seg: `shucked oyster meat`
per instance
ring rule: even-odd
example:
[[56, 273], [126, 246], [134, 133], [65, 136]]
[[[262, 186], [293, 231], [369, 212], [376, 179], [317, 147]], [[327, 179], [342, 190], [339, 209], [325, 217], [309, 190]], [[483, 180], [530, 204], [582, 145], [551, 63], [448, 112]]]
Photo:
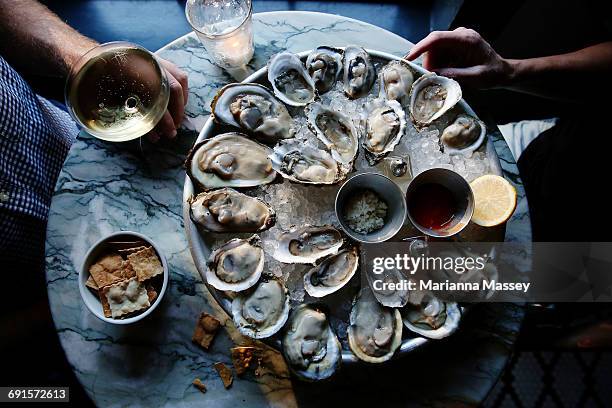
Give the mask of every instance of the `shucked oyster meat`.
[[232, 302], [232, 312], [233, 320], [236, 326], [242, 334], [255, 339], [260, 339], [269, 337], [279, 331], [285, 323], [288, 317], [290, 308], [287, 290], [281, 281], [271, 276], [263, 275], [258, 284], [250, 290], [239, 294]]
[[320, 46], [310, 53], [306, 61], [306, 67], [310, 76], [313, 80], [318, 93], [322, 94], [332, 89], [336, 82], [342, 70], [342, 66], [343, 51], [332, 47]]
[[265, 230], [274, 225], [276, 217], [274, 210], [263, 201], [257, 198], [248, 196], [229, 188], [224, 188], [199, 194], [190, 201], [191, 217], [193, 221], [208, 231], [215, 232], [257, 232]]
[[235, 238], [227, 242], [211, 253], [208, 263], [205, 275], [207, 283], [219, 290], [238, 292], [252, 287], [259, 279], [262, 273], [264, 266], [264, 252], [261, 245], [261, 239], [256, 235], [246, 239]]
[[445, 147], [445, 151], [451, 154], [456, 154], [477, 149], [482, 143], [486, 135], [486, 125], [481, 121], [468, 115], [462, 114], [457, 116], [453, 123], [444, 129], [441, 136], [441, 140]]
[[254, 141], [239, 133], [226, 133], [205, 140], [195, 145], [187, 157], [186, 164], [187, 173], [193, 182], [202, 189], [207, 190], [222, 187], [250, 187], [270, 183], [277, 175], [268, 156], [272, 153], [271, 149]]
[[412, 120], [417, 127], [423, 127], [428, 125], [455, 106], [462, 99], [462, 92], [458, 83], [452, 79], [434, 74], [426, 74], [417, 79], [412, 86], [409, 104], [409, 110]]
[[265, 143], [273, 143], [279, 140], [293, 137], [295, 131], [293, 119], [284, 104], [274, 96], [272, 92], [262, 85], [254, 83], [233, 83], [225, 86], [217, 93], [211, 105], [211, 110], [214, 120], [222, 124], [237, 127], [254, 136], [259, 140]]
[[361, 360], [372, 363], [380, 363], [390, 359], [401, 344], [402, 334], [402, 321], [400, 312], [396, 309], [382, 306], [375, 299], [370, 289], [366, 286], [361, 291], [353, 303], [350, 315], [348, 334], [349, 345], [354, 354]]
[[270, 61], [268, 68], [268, 80], [272, 84], [274, 92], [280, 100], [292, 106], [304, 106], [313, 101], [316, 95], [315, 85], [312, 79], [306, 70], [299, 57], [289, 52], [283, 52], [275, 55]]
[[359, 264], [359, 254], [355, 246], [351, 249], [345, 249], [334, 255], [332, 255], [325, 259], [318, 265], [313, 268], [304, 275], [304, 287], [306, 291], [310, 296], [318, 298], [326, 296], [339, 290], [354, 276]]
[[404, 325], [410, 330], [423, 336], [434, 339], [440, 339], [451, 335], [458, 327], [461, 316], [461, 312], [457, 303], [441, 301], [428, 293], [422, 300], [419, 305], [408, 304], [402, 311]]
[[309, 105], [306, 109], [306, 115], [308, 119], [308, 126], [326, 146], [331, 152], [333, 158], [337, 161], [343, 164], [348, 164], [352, 163], [358, 152], [359, 134], [351, 118], [346, 116], [341, 113], [315, 102]]
[[414, 76], [410, 68], [405, 63], [395, 60], [390, 62], [382, 68], [379, 74], [380, 95], [389, 100], [396, 100], [403, 106], [408, 106], [409, 100], [410, 90], [414, 81]]
[[365, 137], [363, 142], [363, 146], [366, 151], [366, 157], [371, 165], [377, 162], [394, 150], [404, 134], [406, 129], [406, 124], [405, 113], [398, 102], [394, 100], [386, 100], [383, 105], [373, 110], [369, 115], [367, 119]]
[[344, 52], [343, 72], [344, 90], [347, 96], [352, 99], [356, 99], [366, 95], [372, 87], [376, 79], [376, 69], [373, 63], [371, 62], [370, 57], [366, 50], [360, 47], [352, 46], [348, 46]]
[[304, 225], [290, 228], [290, 230], [282, 233], [278, 239], [278, 246], [273, 255], [276, 260], [285, 263], [298, 263], [313, 264], [319, 259], [337, 252], [343, 244], [344, 241], [339, 231], [335, 228], [331, 226], [320, 226]]
[[315, 381], [330, 378], [339, 367], [342, 359], [341, 354], [341, 345], [330, 326], [325, 312], [322, 306], [304, 304], [293, 310], [282, 339], [283, 354], [291, 371], [304, 380]]

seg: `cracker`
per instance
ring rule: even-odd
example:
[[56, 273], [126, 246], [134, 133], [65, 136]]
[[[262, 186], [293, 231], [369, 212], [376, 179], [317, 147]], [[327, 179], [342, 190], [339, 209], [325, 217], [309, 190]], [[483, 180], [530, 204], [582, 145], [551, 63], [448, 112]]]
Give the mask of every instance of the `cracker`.
[[107, 299], [102, 290], [99, 290], [98, 294], [102, 305], [104, 317], [111, 318], [112, 316], [110, 305]]
[[85, 284], [88, 287], [92, 289], [97, 291], [99, 288], [92, 276], [90, 274]]
[[147, 247], [143, 245], [144, 246], [137, 246], [129, 248], [119, 249], [118, 248], [117, 252], [123, 255], [125, 254], [126, 255], [133, 253], [138, 252], [147, 248]]
[[223, 382], [224, 387], [227, 389], [232, 385], [233, 381], [233, 377], [232, 370], [226, 366], [225, 365], [225, 364], [221, 362], [218, 362], [213, 365]]
[[149, 300], [149, 301], [152, 305], [158, 295], [157, 291], [155, 289], [152, 285], [147, 283], [145, 286], [147, 291], [147, 293]]
[[128, 279], [102, 288], [102, 293], [108, 302], [111, 312], [113, 318], [117, 318], [133, 312], [148, 308], [150, 304], [147, 292], [146, 287], [135, 278]]
[[240, 346], [238, 347], [231, 348], [231, 356], [233, 365], [237, 375], [240, 376], [245, 373], [251, 364], [255, 355], [256, 347]]
[[210, 346], [220, 326], [220, 321], [213, 316], [206, 313], [202, 313], [198, 320], [192, 337], [192, 341], [207, 350]]
[[192, 383], [197, 389], [203, 393], [206, 393], [207, 390], [205, 385], [199, 378], [195, 378]]
[[132, 265], [129, 261], [123, 261], [121, 267], [118, 271], [120, 272], [120, 276], [124, 279], [129, 279], [136, 276], [136, 273]]
[[120, 269], [123, 262], [123, 258], [118, 253], [110, 253], [105, 255], [98, 259], [96, 263], [100, 265], [107, 271], [112, 273], [117, 270]]
[[127, 256], [128, 260], [131, 264], [136, 273], [137, 278], [141, 282], [163, 273], [163, 268], [158, 257], [157, 256], [155, 250], [151, 247], [147, 247], [147, 248], [131, 254]]
[[89, 269], [90, 276], [92, 277], [99, 289], [100, 288], [113, 284], [114, 284], [123, 280], [122, 276], [117, 276], [106, 270], [100, 263], [96, 263], [91, 265]]

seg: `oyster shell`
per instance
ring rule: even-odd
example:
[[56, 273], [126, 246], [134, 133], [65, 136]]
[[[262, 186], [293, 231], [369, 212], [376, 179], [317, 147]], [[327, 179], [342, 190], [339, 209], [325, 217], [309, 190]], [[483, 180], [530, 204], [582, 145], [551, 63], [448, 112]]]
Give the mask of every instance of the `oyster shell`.
[[406, 124], [405, 113], [400, 104], [394, 100], [386, 100], [383, 105], [373, 110], [369, 115], [366, 122], [366, 130], [364, 140], [362, 144], [366, 152], [366, 157], [371, 165], [373, 165], [394, 150], [406, 130]]
[[456, 105], [462, 99], [462, 93], [460, 85], [452, 79], [434, 74], [426, 74], [417, 79], [412, 86], [409, 103], [409, 111], [412, 120], [417, 127], [423, 127], [428, 125], [440, 117]]
[[[410, 293], [407, 288], [397, 285], [406, 279], [402, 272], [396, 269], [385, 269], [381, 274], [375, 274], [372, 270], [372, 268], [365, 268], [368, 284], [378, 302], [384, 306], [391, 307], [402, 307], [408, 303], [410, 297]], [[393, 289], [389, 289], [391, 284], [395, 285]]]
[[293, 119], [285, 106], [268, 88], [256, 83], [233, 83], [225, 86], [216, 94], [211, 105], [211, 112], [214, 120], [219, 123], [240, 128], [265, 143], [274, 143], [279, 140], [293, 137], [295, 132]]
[[281, 281], [271, 276], [264, 275], [256, 286], [249, 291], [241, 293], [233, 300], [231, 309], [234, 323], [238, 329], [242, 334], [255, 339], [260, 339], [269, 337], [279, 331], [285, 323], [289, 315], [290, 306], [287, 290]]
[[334, 160], [331, 154], [326, 151], [304, 144], [303, 141], [292, 140], [281, 143], [274, 148], [273, 152], [270, 156], [273, 168], [277, 171], [285, 178], [292, 181], [305, 184], [334, 184], [341, 180], [346, 176], [348, 169], [340, 166], [338, 162]]
[[478, 149], [486, 137], [486, 125], [481, 121], [468, 115], [462, 114], [457, 116], [453, 123], [446, 127], [442, 133], [441, 140], [444, 145], [445, 151], [450, 154], [457, 154]]
[[298, 307], [292, 312], [282, 340], [283, 354], [292, 372], [299, 377], [305, 380], [312, 381], [322, 380], [331, 377], [341, 364], [341, 345], [329, 324], [326, 314], [321, 305], [309, 305], [305, 304]]
[[377, 302], [369, 288], [365, 287], [360, 292], [353, 303], [349, 319], [349, 326], [347, 331], [349, 346], [352, 351], [359, 359], [371, 363], [380, 363], [390, 359], [401, 344], [402, 338], [402, 321], [400, 312], [396, 309], [385, 307]]
[[332, 89], [336, 82], [342, 70], [342, 66], [343, 50], [325, 46], [320, 46], [311, 52], [308, 56], [306, 62], [306, 68], [314, 83], [319, 94], [325, 93]]
[[345, 249], [323, 260], [321, 263], [310, 270], [304, 276], [304, 287], [306, 291], [310, 296], [318, 298], [323, 297], [335, 292], [343, 287], [354, 275], [359, 265], [359, 254], [355, 246], [351, 249]]
[[403, 310], [403, 324], [410, 330], [422, 336], [434, 339], [440, 339], [451, 335], [458, 327], [461, 316], [461, 312], [457, 303], [442, 301], [430, 295], [426, 295], [423, 299], [421, 304], [416, 306], [409, 303]]
[[262, 273], [264, 265], [264, 252], [261, 246], [261, 239], [256, 235], [246, 239], [235, 238], [222, 245], [217, 249], [211, 253], [205, 275], [207, 283], [219, 290], [238, 292], [249, 288], [256, 284]]
[[268, 68], [268, 80], [272, 85], [274, 92], [280, 100], [292, 106], [304, 106], [313, 101], [316, 95], [315, 87], [315, 83], [306, 70], [299, 57], [289, 52], [283, 52], [275, 55], [270, 61]]
[[396, 100], [403, 106], [408, 106], [410, 91], [414, 80], [414, 76], [410, 68], [405, 63], [395, 60], [390, 62], [381, 69], [379, 75], [380, 96], [381, 96], [389, 100]]
[[191, 219], [207, 231], [216, 232], [259, 232], [267, 229], [274, 225], [276, 218], [275, 212], [270, 206], [260, 199], [246, 195], [230, 188], [224, 188], [200, 194], [190, 200]]
[[203, 190], [207, 190], [222, 187], [250, 187], [269, 183], [275, 179], [276, 175], [269, 157], [273, 150], [258, 143], [239, 133], [225, 133], [205, 140], [195, 145], [188, 155], [185, 165], [187, 173], [193, 182]]
[[374, 65], [371, 61], [369, 55], [365, 49], [355, 46], [347, 46], [344, 52], [343, 71], [344, 90], [347, 96], [352, 99], [356, 99], [366, 95], [372, 87], [376, 79], [376, 69]]
[[313, 264], [319, 259], [337, 252], [343, 244], [344, 241], [339, 231], [330, 225], [320, 226], [302, 225], [304, 226], [295, 226], [280, 235], [278, 239], [278, 246], [273, 255], [275, 259], [281, 262], [290, 264], [297, 263]]
[[338, 162], [345, 164], [351, 164], [354, 160], [358, 152], [359, 134], [352, 120], [341, 113], [315, 102], [306, 108], [306, 115], [308, 119], [308, 125], [310, 128], [331, 152], [333, 158]]

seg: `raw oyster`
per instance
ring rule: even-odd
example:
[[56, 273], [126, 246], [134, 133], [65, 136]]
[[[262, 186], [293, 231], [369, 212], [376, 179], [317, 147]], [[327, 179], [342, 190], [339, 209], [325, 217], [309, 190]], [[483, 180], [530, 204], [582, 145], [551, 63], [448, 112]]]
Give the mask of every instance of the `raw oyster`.
[[191, 219], [207, 231], [216, 232], [260, 232], [273, 226], [276, 219], [275, 211], [263, 201], [257, 198], [248, 196], [230, 188], [224, 188], [199, 194], [190, 201]]
[[448, 336], [454, 332], [458, 327], [461, 316], [461, 312], [457, 303], [442, 301], [430, 295], [426, 295], [421, 304], [417, 306], [410, 304], [405, 307], [402, 313], [404, 325], [410, 330], [425, 337], [436, 339], [440, 339]]
[[283, 354], [292, 372], [304, 380], [313, 381], [321, 380], [331, 377], [341, 364], [341, 345], [329, 324], [326, 314], [323, 310], [323, 306], [303, 304], [296, 308], [292, 313], [282, 340]]
[[366, 50], [360, 47], [350, 46], [345, 48], [344, 57], [343, 77], [344, 85], [344, 90], [347, 96], [352, 99], [356, 99], [366, 95], [370, 90], [376, 79], [376, 69], [373, 63], [371, 62], [370, 57]]
[[409, 100], [410, 90], [414, 81], [414, 76], [410, 68], [405, 63], [395, 60], [390, 62], [381, 69], [379, 76], [380, 96], [381, 96], [389, 100], [396, 100], [403, 106], [408, 106]]
[[359, 255], [356, 247], [350, 249], [346, 249], [325, 259], [318, 265], [313, 268], [304, 275], [304, 287], [306, 291], [310, 296], [318, 298], [323, 297], [335, 292], [343, 287], [353, 276], [358, 268], [359, 262]]
[[455, 106], [462, 99], [462, 93], [460, 85], [452, 79], [434, 74], [426, 74], [417, 79], [412, 86], [409, 104], [409, 110], [411, 118], [415, 125], [420, 128], [428, 125]]
[[339, 231], [330, 225], [320, 226], [302, 225], [304, 226], [295, 226], [280, 235], [278, 239], [278, 247], [272, 256], [277, 260], [284, 263], [298, 263], [313, 264], [320, 258], [336, 253], [343, 244], [343, 238]]
[[227, 125], [240, 128], [265, 143], [274, 143], [281, 139], [293, 138], [295, 132], [293, 119], [284, 104], [274, 96], [272, 92], [262, 85], [254, 83], [233, 83], [223, 87], [216, 95], [211, 105], [212, 116], [216, 122]]
[[351, 119], [341, 113], [315, 102], [306, 108], [306, 113], [308, 120], [308, 125], [310, 128], [331, 152], [333, 158], [337, 161], [343, 164], [348, 164], [352, 163], [358, 152], [359, 135], [356, 127]]
[[462, 114], [456, 117], [454, 122], [444, 129], [441, 139], [445, 147], [445, 151], [450, 154], [457, 154], [478, 149], [484, 140], [486, 135], [486, 125], [481, 121], [468, 115]]
[[226, 133], [205, 140], [195, 145], [189, 154], [186, 161], [186, 171], [193, 182], [200, 188], [206, 190], [222, 187], [250, 187], [269, 183], [275, 179], [276, 175], [269, 157], [273, 150], [258, 143], [239, 133]]
[[306, 62], [306, 68], [314, 83], [319, 94], [323, 94], [333, 88], [342, 69], [343, 50], [325, 46], [320, 46], [311, 52], [308, 56]]
[[371, 363], [379, 363], [389, 360], [401, 344], [402, 338], [402, 320], [400, 312], [396, 309], [385, 307], [379, 304], [368, 287], [364, 287], [353, 303], [349, 319], [348, 336], [349, 345], [352, 351], [359, 359]]
[[[378, 302], [384, 306], [391, 307], [402, 307], [407, 304], [410, 296], [410, 293], [406, 286], [400, 285], [407, 279], [399, 269], [386, 269], [378, 274], [373, 272], [372, 267], [366, 267], [366, 276], [368, 284]], [[394, 287], [390, 289], [391, 285]]]
[[281, 329], [285, 323], [288, 317], [290, 308], [287, 290], [281, 281], [271, 276], [264, 275], [256, 286], [249, 291], [239, 294], [232, 302], [232, 314], [235, 325], [242, 334], [255, 339], [260, 339], [270, 337]]
[[261, 246], [261, 239], [256, 235], [246, 239], [235, 238], [227, 242], [211, 253], [208, 263], [208, 267], [205, 276], [207, 283], [219, 290], [238, 292], [249, 288], [257, 283], [262, 273], [264, 265], [264, 252]]
[[346, 176], [348, 169], [340, 166], [338, 162], [334, 160], [331, 154], [326, 151], [305, 144], [301, 141], [292, 140], [281, 143], [274, 148], [273, 152], [270, 156], [273, 168], [277, 171], [285, 178], [295, 182], [306, 184], [335, 184]]
[[363, 146], [366, 151], [366, 157], [371, 166], [393, 151], [406, 131], [406, 124], [405, 113], [400, 104], [394, 100], [386, 100], [383, 105], [373, 110], [369, 115], [366, 122], [366, 131]]
[[299, 57], [289, 52], [283, 52], [275, 55], [270, 61], [268, 68], [268, 79], [272, 86], [277, 97], [289, 105], [294, 106], [304, 106], [313, 101], [316, 95], [315, 87], [315, 83], [306, 70]]

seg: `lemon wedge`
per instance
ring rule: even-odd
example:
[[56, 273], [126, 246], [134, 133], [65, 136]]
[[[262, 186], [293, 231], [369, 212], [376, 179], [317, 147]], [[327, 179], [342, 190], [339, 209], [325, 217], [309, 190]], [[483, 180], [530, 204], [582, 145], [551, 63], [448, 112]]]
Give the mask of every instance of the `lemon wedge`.
[[491, 227], [502, 224], [510, 218], [516, 208], [517, 196], [515, 188], [506, 180], [502, 177], [495, 175], [484, 175], [471, 182], [470, 185], [474, 195], [474, 202], [475, 206], [472, 221], [480, 226]]

